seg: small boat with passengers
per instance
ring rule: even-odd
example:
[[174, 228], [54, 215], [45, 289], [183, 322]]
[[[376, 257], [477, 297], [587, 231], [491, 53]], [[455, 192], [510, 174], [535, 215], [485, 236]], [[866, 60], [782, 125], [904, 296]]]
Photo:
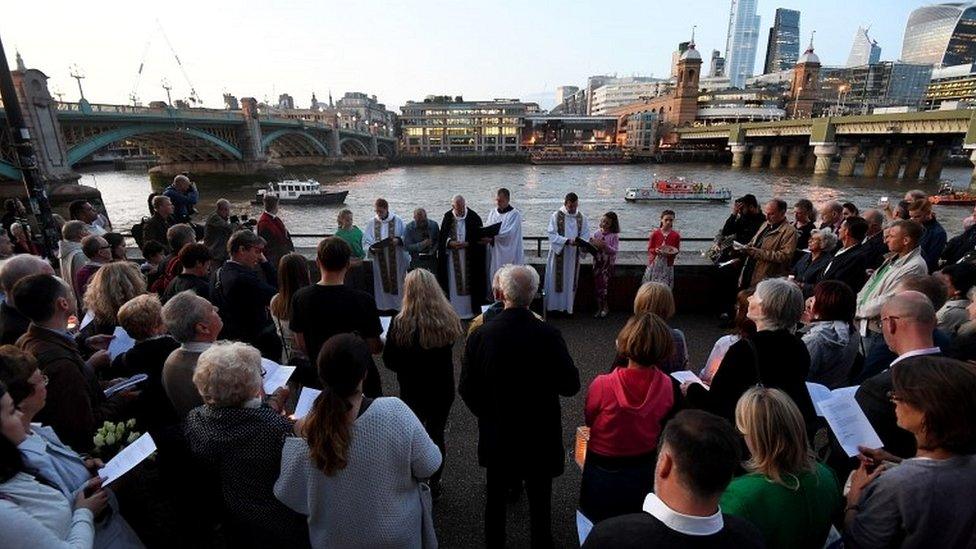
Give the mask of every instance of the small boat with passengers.
[[946, 183], [940, 189], [937, 194], [930, 196], [929, 200], [932, 204], [945, 205], [950, 205], [971, 206], [976, 205], [976, 194], [972, 194], [967, 192], [957, 192], [950, 184]]
[[344, 203], [349, 191], [326, 192], [322, 190], [319, 182], [309, 178], [309, 180], [287, 180], [269, 183], [265, 189], [258, 190], [255, 197], [250, 203], [255, 204], [262, 204], [265, 194], [270, 194], [279, 198], [279, 202], [283, 204], [297, 204], [334, 205]]
[[656, 179], [653, 187], [647, 188], [627, 188], [625, 196], [627, 202], [652, 201], [699, 202], [728, 202], [732, 196], [731, 192], [728, 188], [714, 189], [712, 185], [693, 181], [682, 177], [675, 177], [666, 179]]

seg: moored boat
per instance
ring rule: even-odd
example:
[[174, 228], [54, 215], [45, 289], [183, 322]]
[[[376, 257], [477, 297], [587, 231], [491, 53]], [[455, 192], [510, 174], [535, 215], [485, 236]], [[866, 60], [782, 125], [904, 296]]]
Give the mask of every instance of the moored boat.
[[934, 204], [943, 205], [950, 205], [971, 206], [976, 205], [976, 194], [972, 194], [967, 192], [957, 192], [948, 183], [939, 190], [938, 194], [929, 197], [929, 201]]
[[265, 195], [269, 193], [279, 198], [280, 203], [287, 204], [305, 204], [328, 205], [343, 204], [349, 191], [324, 192], [318, 182], [314, 180], [284, 180], [280, 182], [272, 182], [264, 189], [258, 190], [251, 204], [262, 204]]
[[653, 187], [627, 188], [625, 198], [628, 202], [647, 201], [704, 202], [728, 202], [732, 196], [731, 192], [728, 188], [714, 189], [712, 185], [692, 181], [682, 177], [663, 179], [656, 180]]

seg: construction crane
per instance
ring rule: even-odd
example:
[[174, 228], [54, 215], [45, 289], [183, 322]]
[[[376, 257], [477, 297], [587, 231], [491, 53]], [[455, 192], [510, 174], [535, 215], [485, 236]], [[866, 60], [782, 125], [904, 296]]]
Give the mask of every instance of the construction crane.
[[[184, 67], [180, 58], [176, 52], [165, 31], [160, 21], [156, 19], [156, 29], [162, 37], [170, 51], [190, 91], [188, 98], [189, 103], [194, 106], [202, 105], [202, 102]], [[153, 36], [151, 34], [145, 45], [133, 87], [129, 97], [135, 107], [139, 103], [138, 91], [146, 60], [152, 44]]]

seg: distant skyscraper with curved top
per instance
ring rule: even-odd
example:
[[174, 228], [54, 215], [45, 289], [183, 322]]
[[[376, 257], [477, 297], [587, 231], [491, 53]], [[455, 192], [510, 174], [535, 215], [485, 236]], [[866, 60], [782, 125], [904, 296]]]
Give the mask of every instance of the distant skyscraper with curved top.
[[867, 28], [859, 27], [855, 34], [851, 50], [847, 62], [847, 66], [851, 67], [867, 65], [878, 63], [880, 60], [881, 49], [874, 40], [869, 37]]
[[747, 78], [753, 77], [760, 29], [760, 17], [756, 15], [758, 0], [732, 0], [731, 5], [727, 41], [725, 55], [725, 73], [733, 87], [742, 88]]
[[795, 10], [780, 8], [776, 8], [774, 24], [770, 29], [764, 67], [764, 74], [779, 72], [793, 68], [799, 58], [799, 47], [800, 41], [799, 30], [800, 12]]
[[907, 63], [929, 64], [951, 66], [976, 62], [976, 2], [955, 2], [919, 7], [910, 14], [906, 27], [903, 42], [901, 60]]

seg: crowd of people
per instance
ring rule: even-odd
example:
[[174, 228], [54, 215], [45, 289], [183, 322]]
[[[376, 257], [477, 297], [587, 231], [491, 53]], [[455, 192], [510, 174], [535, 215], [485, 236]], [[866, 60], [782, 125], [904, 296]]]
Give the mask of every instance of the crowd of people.
[[[203, 227], [192, 224], [199, 195], [191, 180], [183, 176], [151, 200], [153, 211], [139, 235], [143, 258], [136, 263], [88, 202], [71, 205], [56, 258], [22, 246], [0, 264], [0, 547], [136, 547], [148, 545], [347, 547], [435, 547], [438, 506], [451, 435], [447, 422], [457, 395], [478, 422], [478, 464], [485, 469], [484, 544], [505, 547], [507, 503], [526, 493], [532, 547], [552, 547], [553, 480], [564, 473], [567, 457], [561, 399], [584, 391], [585, 448], [578, 502], [581, 544], [587, 548], [686, 545], [698, 547], [970, 547], [976, 531], [976, 510], [967, 503], [976, 486], [976, 329], [974, 229], [948, 240], [925, 196], [914, 190], [897, 208], [859, 210], [854, 204], [796, 202], [792, 222], [782, 199], [739, 198], [716, 243], [717, 283], [728, 296], [731, 333], [716, 341], [705, 363], [692, 365], [689, 347], [704, 351], [675, 327], [674, 260], [680, 245], [674, 211], [666, 210], [648, 240], [648, 265], [629, 317], [615, 339], [616, 357], [587, 385], [561, 332], [530, 309], [541, 295], [545, 309], [572, 312], [583, 251], [593, 254], [597, 316], [605, 316], [620, 226], [609, 211], [592, 233], [572, 192], [549, 221], [550, 254], [543, 272], [523, 264], [521, 217], [504, 188], [484, 221], [457, 195], [439, 225], [420, 209], [407, 224], [381, 198], [365, 231], [355, 226], [350, 210], [339, 212], [339, 232], [318, 242], [313, 266], [295, 250], [272, 195], [256, 224], [230, 214], [230, 202], [220, 199]], [[161, 502], [176, 525], [164, 541], [146, 537], [146, 523], [125, 507], [141, 503], [102, 485], [99, 428], [121, 422], [153, 437], [157, 456], [134, 470], [148, 501]], [[809, 389], [811, 383], [851, 393], [883, 444], [850, 456], [825, 421]], [[296, 368], [287, 386], [265, 388], [269, 362]], [[367, 260], [373, 273], [372, 293], [348, 283], [350, 270]], [[133, 343], [113, 356], [108, 350], [121, 329]], [[398, 396], [384, 396], [383, 375], [396, 376]], [[121, 391], [105, 390], [138, 374], [146, 379]], [[307, 411], [296, 409], [306, 390], [315, 395]], [[460, 347], [460, 376], [455, 385], [456, 349]]]

